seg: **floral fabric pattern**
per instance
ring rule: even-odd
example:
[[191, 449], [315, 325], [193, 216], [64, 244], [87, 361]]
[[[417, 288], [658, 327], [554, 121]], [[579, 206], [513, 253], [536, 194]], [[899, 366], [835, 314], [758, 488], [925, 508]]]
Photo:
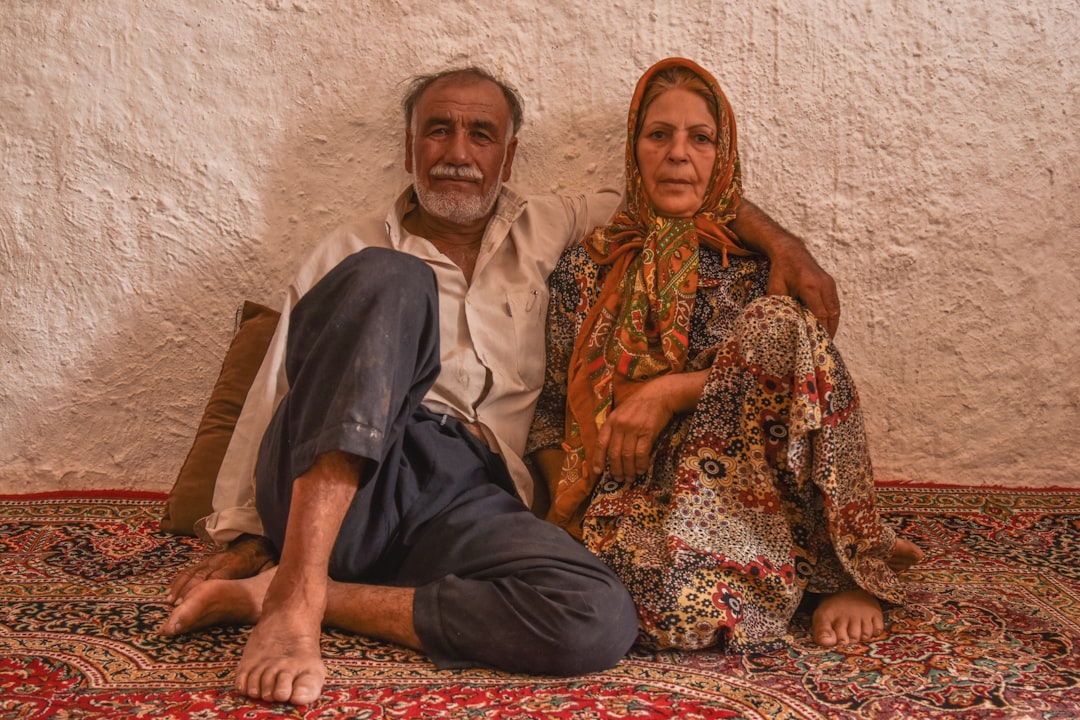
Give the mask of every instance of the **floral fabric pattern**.
[[[859, 586], [887, 602], [902, 603], [905, 595], [898, 579], [885, 563], [897, 536], [878, 516], [858, 394], [836, 348], [811, 313], [789, 297], [765, 296], [767, 260], [732, 256], [726, 266], [720, 253], [702, 246], [685, 371], [711, 369], [703, 394], [694, 412], [675, 416], [656, 441], [649, 472], [629, 482], [616, 481], [607, 473], [599, 479], [583, 517], [582, 540], [624, 580], [639, 609], [640, 641], [646, 647], [695, 649], [716, 646], [738, 651], [785, 639], [789, 621], [807, 591], [827, 593]], [[596, 263], [582, 247], [567, 252], [551, 277], [547, 371], [530, 441], [530, 451], [560, 445], [564, 432], [567, 364], [579, 329], [609, 269]]]

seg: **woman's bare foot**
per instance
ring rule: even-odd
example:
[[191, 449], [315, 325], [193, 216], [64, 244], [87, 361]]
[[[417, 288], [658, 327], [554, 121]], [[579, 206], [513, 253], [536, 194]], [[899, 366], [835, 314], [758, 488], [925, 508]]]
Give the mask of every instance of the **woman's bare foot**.
[[186, 594], [177, 601], [172, 612], [160, 629], [161, 634], [171, 637], [211, 626], [244, 625], [256, 623], [261, 615], [264, 597], [277, 568], [272, 568], [252, 577], [235, 580], [204, 580], [187, 590]]
[[880, 604], [874, 596], [862, 589], [856, 589], [836, 593], [823, 599], [813, 613], [811, 627], [812, 637], [819, 646], [826, 647], [868, 641], [884, 632], [884, 619]]
[[919, 563], [924, 558], [924, 553], [918, 546], [911, 542], [901, 538], [897, 538], [896, 542], [890, 554], [887, 562], [889, 567], [896, 572], [902, 572]]
[[237, 687], [240, 692], [252, 698], [266, 701], [287, 702], [300, 706], [311, 704], [321, 695], [326, 673], [322, 660], [320, 642], [322, 621], [325, 610], [326, 587], [310, 589], [302, 583], [279, 582], [271, 584], [264, 602], [262, 615], [251, 632], [237, 670]]

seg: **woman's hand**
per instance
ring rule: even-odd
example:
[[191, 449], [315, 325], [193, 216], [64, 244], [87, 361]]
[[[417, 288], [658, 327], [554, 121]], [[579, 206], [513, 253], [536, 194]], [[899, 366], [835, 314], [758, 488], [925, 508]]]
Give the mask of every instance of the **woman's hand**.
[[675, 414], [693, 409], [700, 398], [709, 370], [695, 372], [663, 375], [648, 381], [634, 384], [632, 392], [616, 396], [614, 409], [609, 415], [599, 434], [593, 470], [598, 476], [603, 473], [605, 461], [612, 476], [622, 482], [648, 472], [652, 450], [656, 440]]

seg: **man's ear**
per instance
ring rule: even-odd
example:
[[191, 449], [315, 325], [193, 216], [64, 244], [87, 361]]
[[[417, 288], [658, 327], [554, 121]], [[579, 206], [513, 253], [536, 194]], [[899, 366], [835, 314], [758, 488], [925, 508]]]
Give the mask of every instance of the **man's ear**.
[[405, 136], [405, 148], [404, 163], [405, 169], [409, 174], [413, 173], [413, 154], [412, 149], [413, 145], [412, 132], [407, 130]]
[[506, 182], [510, 180], [512, 166], [518, 142], [516, 135], [507, 143], [506, 156], [503, 165], [501, 181]]

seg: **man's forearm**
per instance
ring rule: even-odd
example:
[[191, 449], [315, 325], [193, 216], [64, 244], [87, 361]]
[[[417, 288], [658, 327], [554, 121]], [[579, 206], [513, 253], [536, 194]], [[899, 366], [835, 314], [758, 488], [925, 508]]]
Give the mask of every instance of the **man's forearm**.
[[802, 240], [783, 227], [758, 207], [746, 199], [742, 199], [736, 212], [736, 216], [731, 224], [731, 228], [748, 248], [764, 254], [772, 259], [775, 255], [796, 248], [806, 252], [806, 246]]
[[787, 295], [799, 299], [814, 314], [830, 335], [835, 335], [839, 325], [840, 303], [835, 281], [817, 262], [801, 239], [789, 232], [756, 206], [743, 199], [731, 224], [731, 228], [748, 248], [766, 255], [770, 262], [770, 273], [767, 288], [769, 294]]

